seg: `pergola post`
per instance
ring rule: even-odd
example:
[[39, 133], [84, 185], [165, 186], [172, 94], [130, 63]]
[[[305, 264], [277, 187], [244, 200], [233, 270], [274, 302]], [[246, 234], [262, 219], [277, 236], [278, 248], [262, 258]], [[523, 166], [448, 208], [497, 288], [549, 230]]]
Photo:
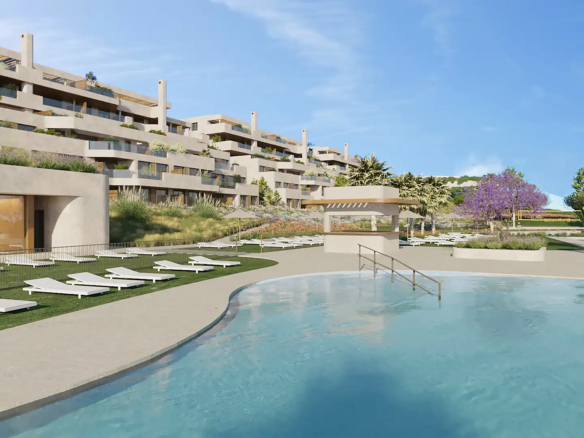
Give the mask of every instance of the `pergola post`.
[[331, 213], [326, 211], [326, 205], [325, 207], [324, 217], [323, 224], [323, 232], [326, 233], [331, 231], [330, 218]]
[[395, 215], [392, 215], [392, 231], [395, 232], [399, 232], [399, 214]]

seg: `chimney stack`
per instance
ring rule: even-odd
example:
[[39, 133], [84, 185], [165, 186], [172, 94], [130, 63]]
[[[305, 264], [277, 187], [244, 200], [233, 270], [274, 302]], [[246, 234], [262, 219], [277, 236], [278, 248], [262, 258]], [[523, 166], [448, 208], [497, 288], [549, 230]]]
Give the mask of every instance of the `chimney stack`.
[[345, 160], [348, 160], [349, 158], [349, 145], [350, 144], [346, 143], [344, 145], [344, 156]]
[[254, 110], [252, 113], [251, 111], [251, 132], [254, 133], [257, 129], [257, 114]]
[[21, 36], [21, 65], [25, 67], [34, 68], [33, 59], [33, 35], [28, 33], [23, 33]]
[[307, 134], [307, 130], [303, 128], [302, 133], [302, 160], [306, 165], [308, 162], [308, 149]]
[[166, 80], [159, 80], [158, 85], [158, 121], [159, 129], [164, 132], [168, 132], [167, 125], [167, 115], [166, 111], [167, 101], [167, 84]]

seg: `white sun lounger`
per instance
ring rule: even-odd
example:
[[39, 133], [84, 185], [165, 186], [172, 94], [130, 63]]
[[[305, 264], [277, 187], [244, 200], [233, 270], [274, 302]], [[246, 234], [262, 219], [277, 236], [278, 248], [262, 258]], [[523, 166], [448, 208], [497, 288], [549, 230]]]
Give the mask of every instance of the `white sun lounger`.
[[296, 244], [292, 244], [281, 242], [269, 242], [271, 243], [266, 243], [262, 246], [265, 247], [272, 248], [270, 247], [277, 248], [293, 248], [298, 246], [300, 246]]
[[233, 243], [229, 243], [219, 242], [215, 241], [217, 242], [200, 242], [198, 245], [199, 248], [214, 248], [218, 249], [229, 248], [233, 248], [236, 246], [240, 246], [243, 244], [241, 243], [237, 244]]
[[39, 261], [33, 260], [27, 256], [23, 255], [17, 255], [13, 256], [6, 256], [6, 263], [8, 266], [13, 265], [29, 266], [34, 268], [38, 267], [53, 266], [55, 263], [52, 261]]
[[132, 254], [128, 254], [118, 253], [114, 251], [110, 250], [106, 250], [102, 251], [96, 251], [96, 255], [98, 258], [101, 257], [119, 258], [123, 259], [130, 258], [134, 258], [138, 257], [138, 255]]
[[47, 293], [62, 294], [77, 295], [79, 299], [83, 296], [87, 296], [109, 292], [109, 288], [105, 287], [76, 286], [65, 284], [51, 278], [40, 278], [42, 279], [27, 280], [23, 282], [31, 286], [22, 289], [29, 292], [29, 295], [33, 293]]
[[28, 309], [37, 305], [37, 302], [6, 299], [0, 299], [0, 313], [5, 313], [18, 310], [24, 309]]
[[189, 257], [190, 261], [189, 262], [190, 264], [218, 266], [223, 266], [224, 268], [229, 267], [237, 266], [241, 264], [240, 262], [230, 261], [225, 261], [213, 260], [206, 257], [198, 256]]
[[96, 261], [98, 259], [93, 258], [79, 257], [64, 253], [60, 253], [62, 254], [54, 254], [49, 258], [53, 261], [72, 262], [78, 263], [77, 264], [81, 263], [92, 262]]
[[161, 251], [149, 250], [142, 248], [128, 248], [127, 251], [128, 254], [147, 255], [152, 256], [156, 256], [168, 254], [164, 251]]
[[149, 273], [143, 273], [122, 267], [117, 268], [105, 269], [112, 274], [109, 274], [105, 277], [114, 278], [122, 278], [136, 280], [151, 281], [154, 283], [157, 281], [169, 280], [177, 277], [173, 274]]
[[115, 288], [119, 289], [140, 286], [144, 284], [144, 281], [123, 279], [114, 279], [104, 278], [92, 273], [84, 272], [82, 273], [77, 273], [67, 275], [74, 280], [67, 281], [68, 284], [86, 286], [95, 286], [111, 288]]
[[153, 268], [159, 271], [163, 269], [170, 270], [184, 271], [197, 272], [195, 273], [209, 271], [215, 269], [211, 266], [201, 266], [183, 265], [179, 264], [169, 261], [157, 261]]

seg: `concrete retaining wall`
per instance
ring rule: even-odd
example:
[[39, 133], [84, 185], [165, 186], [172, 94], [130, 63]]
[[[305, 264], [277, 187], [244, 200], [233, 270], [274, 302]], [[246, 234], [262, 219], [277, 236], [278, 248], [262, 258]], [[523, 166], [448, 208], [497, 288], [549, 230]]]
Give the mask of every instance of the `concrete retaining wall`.
[[506, 250], [484, 249], [458, 248], [454, 246], [452, 254], [453, 258], [466, 259], [477, 259], [490, 260], [511, 261], [541, 262], [545, 261], [546, 252], [546, 248], [542, 248], [539, 250]]

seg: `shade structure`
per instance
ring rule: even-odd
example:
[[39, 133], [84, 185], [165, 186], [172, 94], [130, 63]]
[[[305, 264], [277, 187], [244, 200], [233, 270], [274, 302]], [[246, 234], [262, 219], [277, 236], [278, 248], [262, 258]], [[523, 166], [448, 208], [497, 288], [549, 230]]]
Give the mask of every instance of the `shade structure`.
[[236, 247], [236, 254], [238, 251], [238, 247], [240, 231], [240, 220], [243, 219], [255, 219], [259, 218], [255, 215], [251, 213], [245, 211], [239, 210], [235, 211], [224, 216], [223, 215], [223, 219], [238, 219], [238, 231], [235, 249]]
[[442, 218], [449, 219], [451, 220], [451, 231], [453, 231], [454, 219], [461, 219], [464, 217], [455, 213], [449, 213], [447, 214], [441, 215]]
[[406, 211], [400, 212], [399, 217], [401, 219], [420, 219], [424, 217], [420, 215], [409, 210], [404, 210]]

